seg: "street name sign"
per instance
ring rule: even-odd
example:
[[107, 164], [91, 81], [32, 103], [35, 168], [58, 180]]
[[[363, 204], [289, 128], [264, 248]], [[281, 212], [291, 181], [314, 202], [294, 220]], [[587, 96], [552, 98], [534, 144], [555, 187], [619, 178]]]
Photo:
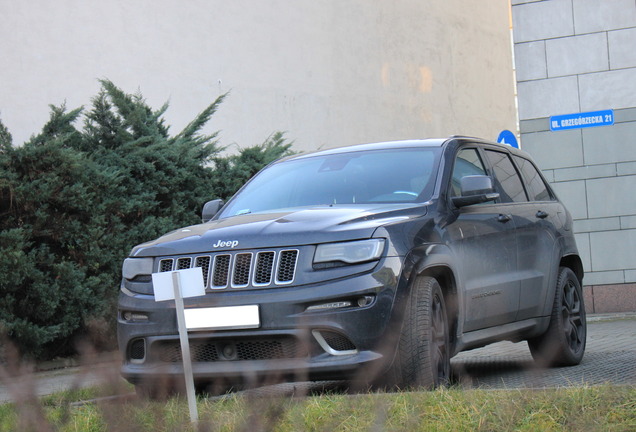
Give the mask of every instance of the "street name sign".
[[550, 117], [550, 130], [555, 131], [604, 126], [614, 125], [614, 110], [602, 110], [600, 111], [596, 111], [572, 114], [554, 116]]

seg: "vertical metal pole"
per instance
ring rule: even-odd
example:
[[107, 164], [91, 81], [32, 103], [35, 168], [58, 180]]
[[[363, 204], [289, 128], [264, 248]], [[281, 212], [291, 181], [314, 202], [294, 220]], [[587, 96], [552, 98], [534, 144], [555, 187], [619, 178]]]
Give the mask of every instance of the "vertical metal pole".
[[180, 339], [186, 390], [189, 410], [192, 423], [198, 423], [198, 414], [194, 384], [191, 356], [187, 330], [185, 322], [184, 307], [181, 286], [180, 274], [174, 271], [172, 274], [177, 320]]

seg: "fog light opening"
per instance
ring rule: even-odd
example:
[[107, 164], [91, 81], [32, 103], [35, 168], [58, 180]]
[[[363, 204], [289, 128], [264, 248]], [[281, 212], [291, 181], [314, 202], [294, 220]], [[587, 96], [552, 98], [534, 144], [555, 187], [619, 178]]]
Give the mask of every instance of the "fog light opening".
[[134, 322], [146, 322], [150, 319], [149, 318], [147, 314], [135, 312], [126, 311], [122, 313], [122, 316], [125, 321]]
[[357, 305], [360, 307], [364, 307], [368, 306], [372, 304], [375, 298], [374, 296], [365, 296], [358, 298], [357, 303]]
[[227, 343], [223, 344], [220, 348], [220, 352], [221, 356], [224, 360], [230, 361], [235, 360], [238, 358], [238, 352], [235, 344], [230, 342], [231, 343]]

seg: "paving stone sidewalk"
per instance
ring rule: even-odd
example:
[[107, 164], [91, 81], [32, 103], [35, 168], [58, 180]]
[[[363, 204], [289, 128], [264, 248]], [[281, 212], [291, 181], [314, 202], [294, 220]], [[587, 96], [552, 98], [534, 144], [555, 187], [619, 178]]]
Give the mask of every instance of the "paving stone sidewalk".
[[580, 366], [542, 369], [535, 366], [526, 342], [515, 343], [501, 342], [482, 348], [461, 353], [452, 360], [453, 371], [459, 376], [459, 383], [465, 388], [491, 388], [495, 389], [518, 388], [540, 388], [594, 385], [609, 383], [621, 385], [636, 385], [636, 314], [616, 314], [612, 315], [596, 315], [588, 317], [588, 331], [586, 352]]

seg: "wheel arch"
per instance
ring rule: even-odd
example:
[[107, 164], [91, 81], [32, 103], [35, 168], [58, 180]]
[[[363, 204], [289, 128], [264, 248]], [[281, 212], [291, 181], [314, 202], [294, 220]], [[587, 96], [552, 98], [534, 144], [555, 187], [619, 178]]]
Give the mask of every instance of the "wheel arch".
[[439, 264], [424, 268], [417, 275], [417, 277], [427, 276], [435, 278], [439, 283], [443, 293], [447, 311], [447, 318], [449, 322], [449, 334], [451, 347], [456, 346], [457, 336], [457, 331], [459, 323], [459, 302], [456, 279], [454, 273], [450, 267], [446, 265]]
[[559, 267], [565, 267], [569, 268], [573, 271], [577, 278], [582, 288], [583, 284], [584, 270], [583, 266], [582, 261], [578, 255], [573, 254], [567, 255], [562, 257], [559, 264]]

